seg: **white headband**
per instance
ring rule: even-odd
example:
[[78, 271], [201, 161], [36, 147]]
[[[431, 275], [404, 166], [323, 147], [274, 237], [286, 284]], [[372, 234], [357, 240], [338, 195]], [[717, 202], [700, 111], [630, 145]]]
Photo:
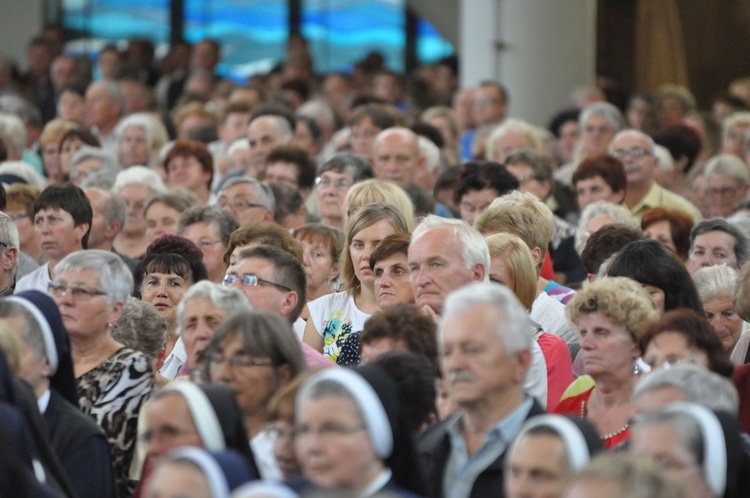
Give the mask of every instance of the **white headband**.
[[714, 413], [705, 407], [694, 403], [676, 402], [664, 408], [664, 412], [683, 413], [689, 415], [697, 422], [701, 429], [701, 434], [704, 450], [701, 465], [703, 475], [707, 484], [715, 496], [722, 496], [726, 489], [727, 469], [728, 461], [725, 436], [720, 422]]
[[364, 420], [370, 440], [377, 455], [383, 459], [388, 458], [393, 450], [393, 435], [389, 420], [381, 401], [372, 386], [361, 376], [350, 369], [341, 368], [339, 369], [325, 369], [312, 375], [302, 386], [297, 396], [297, 410], [301, 405], [300, 401], [308, 398], [311, 390], [317, 383], [324, 381], [331, 381], [343, 387], [357, 404]]
[[174, 461], [180, 459], [187, 460], [197, 465], [202, 471], [205, 476], [211, 490], [211, 496], [216, 497], [230, 497], [230, 490], [225, 475], [217, 461], [208, 453], [204, 450], [199, 448], [187, 446], [179, 448], [169, 454], [169, 460]]
[[166, 393], [174, 392], [183, 396], [189, 409], [197, 430], [205, 447], [209, 451], [223, 451], [226, 447], [226, 442], [217, 415], [206, 394], [196, 385], [189, 381], [181, 380], [177, 380], [170, 383], [160, 391]]
[[590, 455], [587, 443], [579, 427], [569, 419], [560, 415], [546, 414], [533, 417], [524, 424], [514, 441], [513, 446], [509, 455], [512, 455], [515, 451], [519, 441], [528, 431], [536, 427], [548, 427], [556, 432], [563, 440], [564, 445], [568, 462], [568, 467], [571, 472], [576, 472], [586, 465], [590, 459]]
[[51, 369], [50, 376], [56, 373], [59, 362], [58, 355], [53, 333], [46, 318], [40, 310], [28, 300], [12, 296], [5, 298], [5, 300], [17, 303], [24, 307], [24, 308], [33, 315], [42, 333], [42, 336], [45, 347], [47, 359]]

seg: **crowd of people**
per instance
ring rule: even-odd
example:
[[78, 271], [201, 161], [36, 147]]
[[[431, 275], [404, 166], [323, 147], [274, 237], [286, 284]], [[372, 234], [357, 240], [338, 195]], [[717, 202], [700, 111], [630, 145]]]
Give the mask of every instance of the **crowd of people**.
[[750, 494], [750, 267], [750, 80], [737, 80], [703, 112], [686, 87], [667, 83], [652, 94], [624, 94], [596, 87], [576, 89], [542, 128], [513, 115], [511, 95], [495, 80], [459, 89], [455, 58], [421, 66], [407, 77], [390, 71], [376, 52], [354, 65], [351, 73], [316, 74], [304, 37], [292, 36], [279, 66], [239, 86], [215, 74], [222, 50], [216, 39], [176, 44], [158, 61], [151, 41], [139, 39], [101, 49], [94, 60], [65, 51], [64, 32], [51, 25], [28, 43], [29, 72], [0, 57], [0, 446], [0, 494], [19, 496], [190, 498], [339, 496], [738, 498]]

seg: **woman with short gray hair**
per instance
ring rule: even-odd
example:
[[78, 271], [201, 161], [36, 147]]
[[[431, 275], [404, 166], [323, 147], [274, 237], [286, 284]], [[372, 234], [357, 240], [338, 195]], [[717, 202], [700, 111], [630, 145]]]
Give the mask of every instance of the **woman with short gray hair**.
[[732, 354], [742, 332], [744, 320], [736, 314], [733, 300], [738, 280], [737, 272], [726, 264], [705, 267], [698, 270], [692, 276], [702, 304], [704, 313], [709, 322], [721, 341], [728, 354]]
[[111, 448], [119, 495], [130, 496], [134, 487], [127, 476], [135, 446], [138, 413], [141, 405], [149, 396], [154, 382], [153, 370], [146, 356], [122, 345], [111, 336], [111, 329], [120, 317], [125, 303], [133, 288], [133, 276], [121, 258], [112, 252], [100, 250], [84, 250], [71, 253], [56, 265], [49, 290], [62, 315], [64, 324], [69, 333], [80, 409], [94, 419], [106, 434]]

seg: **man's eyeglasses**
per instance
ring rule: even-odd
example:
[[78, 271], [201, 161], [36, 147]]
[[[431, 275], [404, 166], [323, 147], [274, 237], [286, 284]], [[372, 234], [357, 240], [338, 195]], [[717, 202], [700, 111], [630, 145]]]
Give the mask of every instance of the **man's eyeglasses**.
[[231, 367], [247, 368], [257, 366], [271, 366], [274, 364], [272, 360], [255, 358], [247, 355], [237, 355], [230, 357], [226, 357], [224, 354], [217, 351], [205, 353], [204, 360], [210, 364], [221, 364], [228, 362]]
[[232, 208], [238, 210], [244, 210], [252, 208], [258, 208], [267, 209], [266, 206], [261, 205], [256, 203], [252, 203], [244, 200], [237, 200], [232, 202], [223, 202], [219, 203], [219, 207], [223, 209], [227, 209]]
[[90, 289], [79, 286], [69, 286], [53, 281], [48, 284], [48, 291], [55, 297], [60, 298], [66, 295], [69, 290], [73, 298], [79, 301], [89, 301], [97, 296], [104, 296], [107, 294], [105, 291], [97, 289]]
[[233, 285], [238, 281], [245, 286], [249, 286], [256, 287], [262, 284], [272, 285], [285, 291], [292, 291], [292, 289], [281, 284], [264, 279], [252, 274], [247, 273], [242, 275], [238, 275], [235, 273], [230, 273], [225, 276], [222, 282], [224, 286], [229, 286]]
[[619, 149], [611, 151], [610, 154], [611, 156], [621, 160], [627, 158], [631, 158], [636, 159], [645, 156], [649, 156], [652, 154], [651, 151], [641, 147], [635, 147], [628, 150], [623, 149]]

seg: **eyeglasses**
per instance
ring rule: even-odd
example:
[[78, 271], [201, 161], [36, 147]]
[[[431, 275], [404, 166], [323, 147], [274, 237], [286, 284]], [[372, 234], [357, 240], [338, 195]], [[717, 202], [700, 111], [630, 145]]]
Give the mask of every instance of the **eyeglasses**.
[[233, 285], [238, 281], [245, 286], [249, 286], [256, 287], [262, 284], [272, 285], [285, 291], [292, 291], [292, 289], [281, 284], [264, 279], [252, 274], [237, 275], [236, 273], [230, 273], [225, 276], [222, 282], [224, 286], [229, 286]]
[[631, 158], [636, 159], [645, 156], [649, 156], [652, 154], [651, 151], [641, 147], [635, 147], [628, 150], [623, 149], [619, 149], [611, 151], [610, 154], [613, 157], [621, 160], [627, 158]]
[[329, 186], [333, 185], [335, 189], [340, 190], [347, 189], [351, 187], [351, 183], [343, 179], [332, 180], [326, 177], [318, 177], [315, 181], [316, 186], [320, 189], [321, 188], [325, 188]]
[[104, 296], [108, 294], [105, 291], [97, 289], [90, 289], [78, 286], [69, 286], [53, 281], [48, 284], [48, 290], [55, 298], [60, 298], [66, 295], [69, 291], [75, 300], [82, 301], [89, 301], [98, 296]]
[[260, 208], [267, 209], [266, 206], [261, 205], [256, 203], [252, 203], [244, 200], [237, 200], [232, 202], [220, 202], [219, 207], [223, 209], [232, 208], [238, 210], [244, 210], [252, 208]]
[[204, 357], [206, 361], [211, 364], [218, 364], [228, 362], [229, 365], [234, 368], [247, 368], [257, 366], [271, 366], [274, 364], [272, 360], [268, 359], [264, 359], [254, 358], [248, 355], [236, 355], [228, 358], [222, 353], [215, 351], [207, 352]]
[[296, 426], [292, 432], [292, 437], [297, 440], [316, 434], [319, 438], [327, 440], [334, 439], [359, 432], [365, 429], [367, 427], [363, 424], [355, 425], [346, 425], [331, 422], [323, 424], [317, 428], [306, 425], [302, 425]]
[[736, 194], [740, 187], [731, 188], [733, 187], [725, 187], [723, 188], [708, 188], [707, 193], [712, 196], [725, 197], [732, 196]]

